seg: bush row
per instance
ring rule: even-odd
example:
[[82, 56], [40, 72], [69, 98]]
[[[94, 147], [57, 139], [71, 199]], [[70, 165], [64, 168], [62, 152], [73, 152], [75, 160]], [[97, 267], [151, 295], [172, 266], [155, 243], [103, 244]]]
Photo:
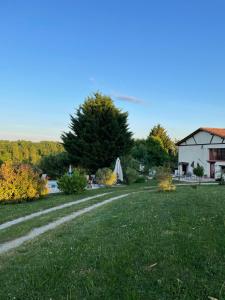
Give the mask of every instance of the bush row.
[[[7, 161], [0, 166], [0, 202], [14, 202], [12, 201], [20, 202], [24, 200], [30, 200], [38, 198], [43, 195], [47, 194], [48, 192], [46, 185], [47, 182], [41, 178], [41, 174], [39, 170], [28, 164], [15, 164], [9, 161]], [[60, 190], [66, 194], [74, 194], [83, 192], [87, 185], [87, 179], [84, 171], [76, 169], [71, 175], [67, 174], [63, 175], [58, 181], [58, 186]], [[109, 168], [98, 169], [96, 173], [96, 183], [107, 186], [111, 186], [117, 182], [116, 174]], [[138, 173], [134, 168], [128, 166], [124, 168], [124, 179], [125, 183], [130, 184], [137, 182], [141, 183], [145, 181], [145, 177], [140, 177]]]

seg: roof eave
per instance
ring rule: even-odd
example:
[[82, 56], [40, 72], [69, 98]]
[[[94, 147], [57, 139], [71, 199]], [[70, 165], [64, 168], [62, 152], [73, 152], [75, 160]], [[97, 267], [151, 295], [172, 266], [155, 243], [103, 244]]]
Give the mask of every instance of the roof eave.
[[184, 142], [195, 135], [196, 134], [201, 131], [203, 131], [203, 129], [202, 128], [198, 128], [198, 129], [183, 139], [177, 142], [176, 145], [177, 146], [179, 146]]

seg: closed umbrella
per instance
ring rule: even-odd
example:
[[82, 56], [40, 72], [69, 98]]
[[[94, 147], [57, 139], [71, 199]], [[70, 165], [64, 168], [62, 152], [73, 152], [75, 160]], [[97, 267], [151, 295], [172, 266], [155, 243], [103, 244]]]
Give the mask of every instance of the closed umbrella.
[[71, 177], [72, 174], [72, 167], [73, 166], [69, 165], [69, 169], [68, 172]]
[[121, 181], [123, 181], [123, 173], [120, 160], [121, 159], [117, 158], [115, 166], [114, 172], [117, 176], [117, 179]]

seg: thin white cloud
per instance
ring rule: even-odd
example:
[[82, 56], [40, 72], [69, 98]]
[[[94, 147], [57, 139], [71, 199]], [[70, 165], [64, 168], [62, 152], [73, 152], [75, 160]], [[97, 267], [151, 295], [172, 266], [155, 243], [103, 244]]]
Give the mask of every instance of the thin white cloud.
[[145, 102], [141, 99], [133, 96], [121, 94], [114, 94], [116, 93], [112, 94], [112, 97], [116, 98], [115, 99], [131, 103], [139, 104], [143, 104]]
[[[145, 101], [141, 99], [134, 96], [126, 95], [128, 94], [123, 94], [112, 89], [111, 88], [111, 93], [108, 95], [117, 100], [118, 100], [131, 103], [138, 104], [144, 104], [145, 102]], [[90, 78], [89, 76], [89, 81], [91, 84], [96, 86], [97, 84], [100, 88], [100, 91], [108, 90], [110, 88], [105, 86], [107, 85], [104, 83], [99, 83], [96, 79], [95, 77], [91, 76]]]

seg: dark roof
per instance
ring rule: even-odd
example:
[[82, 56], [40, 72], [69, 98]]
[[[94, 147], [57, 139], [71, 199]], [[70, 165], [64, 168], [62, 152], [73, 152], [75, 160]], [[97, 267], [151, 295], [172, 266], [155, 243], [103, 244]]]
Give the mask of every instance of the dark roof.
[[203, 131], [204, 132], [208, 132], [209, 134], [218, 136], [225, 139], [225, 129], [223, 128], [212, 128], [202, 127], [198, 129], [183, 139], [178, 142], [177, 145], [178, 146], [187, 140], [192, 137], [199, 132]]

